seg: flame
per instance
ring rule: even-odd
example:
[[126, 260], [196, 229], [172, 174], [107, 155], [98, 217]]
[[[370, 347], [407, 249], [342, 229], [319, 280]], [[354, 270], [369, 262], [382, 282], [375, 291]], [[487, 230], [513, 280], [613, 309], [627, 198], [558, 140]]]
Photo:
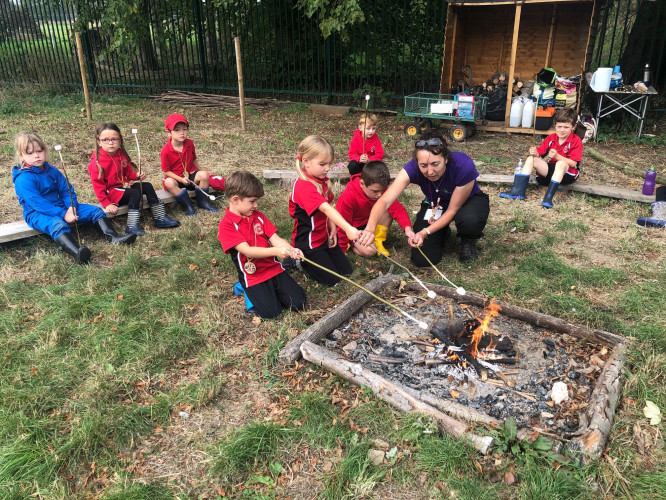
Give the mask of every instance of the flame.
[[[470, 344], [467, 352], [474, 358], [479, 357], [478, 345], [490, 322], [493, 318], [497, 316], [501, 308], [492, 298], [488, 305], [483, 309], [486, 313], [479, 327], [474, 330]], [[485, 360], [485, 354], [483, 358]]]

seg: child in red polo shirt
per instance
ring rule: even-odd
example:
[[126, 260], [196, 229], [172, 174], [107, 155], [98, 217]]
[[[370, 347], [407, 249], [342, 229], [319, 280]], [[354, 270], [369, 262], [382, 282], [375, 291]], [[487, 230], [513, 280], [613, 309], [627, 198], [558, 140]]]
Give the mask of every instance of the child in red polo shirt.
[[378, 121], [377, 115], [364, 113], [360, 116], [358, 127], [354, 132], [349, 148], [348, 155], [349, 160], [348, 169], [351, 176], [360, 173], [368, 161], [383, 160], [384, 156], [384, 152], [380, 138], [376, 133]]
[[[337, 227], [342, 228], [349, 240], [355, 241], [360, 232], [348, 223], [331, 204], [334, 198], [327, 176], [334, 158], [333, 146], [324, 138], [315, 134], [307, 137], [299, 144], [296, 165], [298, 177], [294, 185], [289, 201], [289, 212], [294, 221], [294, 227], [292, 235], [292, 245], [301, 250], [308, 259], [341, 275], [350, 275], [353, 269], [347, 258], [338, 245], [337, 236]], [[314, 279], [320, 283], [333, 286], [341, 280], [333, 274], [304, 262], [302, 267]]]
[[186, 215], [190, 216], [195, 215], [196, 211], [188, 194], [187, 190], [195, 190], [198, 207], [213, 213], [219, 211], [210, 202], [208, 197], [209, 185], [217, 190], [224, 191], [225, 187], [225, 178], [218, 176], [212, 176], [210, 171], [200, 170], [193, 141], [187, 138], [189, 127], [187, 119], [181, 114], [174, 113], [168, 116], [165, 121], [165, 126], [168, 137], [166, 143], [161, 152], [161, 167], [165, 174], [163, 181], [164, 188], [176, 197], [176, 201], [186, 210]]
[[[370, 213], [376, 202], [386, 190], [391, 182], [388, 168], [383, 161], [370, 161], [364, 167], [360, 174], [353, 175], [336, 203], [336, 208], [346, 221], [359, 230], [364, 229], [368, 221]], [[375, 230], [375, 246], [377, 251], [387, 256], [391, 254], [382, 246], [386, 238], [390, 224], [395, 219], [403, 230], [408, 238], [414, 235], [409, 217], [404, 206], [396, 199], [386, 213], [380, 218]], [[357, 243], [350, 244], [344, 232], [338, 227], [338, 241], [341, 249], [346, 253], [350, 247], [355, 254], [365, 257], [370, 257], [376, 254], [375, 249], [370, 246], [364, 246]]]
[[541, 204], [547, 208], [552, 208], [552, 199], [560, 184], [565, 185], [573, 183], [579, 177], [583, 146], [581, 139], [574, 133], [574, 129], [577, 117], [575, 111], [570, 108], [564, 108], [557, 111], [554, 116], [555, 128], [555, 133], [548, 135], [539, 147], [532, 146], [529, 151], [529, 155], [523, 166], [522, 173], [515, 175], [513, 188], [508, 192], [500, 193], [500, 197], [521, 200], [525, 199], [525, 192], [533, 167], [536, 171], [536, 180], [540, 185], [549, 186]]
[[258, 201], [264, 194], [263, 186], [255, 176], [246, 171], [236, 171], [227, 178], [225, 191], [229, 201], [229, 205], [219, 225], [218, 238], [225, 253], [230, 254], [234, 265], [237, 269], [240, 283], [246, 296], [254, 307], [255, 313], [264, 318], [273, 318], [279, 315], [284, 307], [296, 311], [303, 309], [306, 299], [305, 292], [285, 270], [276, 258], [298, 258], [303, 255], [300, 251], [290, 246], [288, 242], [277, 235], [277, 230], [264, 214], [257, 210]]

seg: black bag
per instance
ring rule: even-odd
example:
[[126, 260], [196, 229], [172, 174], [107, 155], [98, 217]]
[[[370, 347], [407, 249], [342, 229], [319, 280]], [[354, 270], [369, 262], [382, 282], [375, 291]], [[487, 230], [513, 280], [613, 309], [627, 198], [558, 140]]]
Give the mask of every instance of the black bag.
[[486, 109], [486, 120], [493, 121], [504, 121], [505, 119], [507, 94], [507, 86], [499, 86], [489, 94]]

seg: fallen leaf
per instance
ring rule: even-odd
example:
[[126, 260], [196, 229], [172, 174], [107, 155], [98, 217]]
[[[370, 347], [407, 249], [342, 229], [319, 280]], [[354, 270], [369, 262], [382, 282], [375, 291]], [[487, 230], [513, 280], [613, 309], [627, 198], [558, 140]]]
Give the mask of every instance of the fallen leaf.
[[260, 317], [256, 316], [252, 319], [252, 324], [256, 326], [260, 325], [262, 321]]
[[450, 390], [450, 394], [454, 399], [458, 399], [461, 393], [451, 388]]
[[517, 478], [513, 472], [506, 472], [504, 475], [503, 480], [507, 485], [511, 485], [517, 482]]
[[200, 268], [194, 264], [190, 264], [189, 266], [189, 270], [192, 271], [198, 270]]
[[38, 369], [34, 368], [32, 370], [31, 368], [30, 374], [33, 375], [37, 374], [38, 373]]
[[123, 298], [123, 294], [117, 294], [117, 300], [122, 300]]
[[650, 419], [650, 425], [656, 426], [660, 423], [661, 419], [661, 412], [657, 405], [651, 401], [647, 400], [645, 406], [643, 412], [646, 418]]

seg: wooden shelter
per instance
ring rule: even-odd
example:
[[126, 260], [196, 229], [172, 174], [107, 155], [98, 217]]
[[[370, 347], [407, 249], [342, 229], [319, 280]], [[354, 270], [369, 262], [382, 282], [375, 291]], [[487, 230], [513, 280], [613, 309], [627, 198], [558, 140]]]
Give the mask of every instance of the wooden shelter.
[[[444, 93], [458, 81], [462, 66], [470, 65], [475, 79], [484, 79], [501, 69], [507, 72], [508, 82], [512, 82], [514, 77], [523, 80], [534, 80], [537, 73], [544, 67], [551, 67], [560, 75], [569, 76], [583, 73], [589, 68], [594, 42], [600, 0], [447, 0], [448, 6], [440, 87], [440, 93]], [[509, 86], [505, 118], [504, 122], [490, 122], [485, 126], [479, 126], [480, 130], [526, 133], [532, 133], [531, 129], [508, 127], [512, 94]]]

